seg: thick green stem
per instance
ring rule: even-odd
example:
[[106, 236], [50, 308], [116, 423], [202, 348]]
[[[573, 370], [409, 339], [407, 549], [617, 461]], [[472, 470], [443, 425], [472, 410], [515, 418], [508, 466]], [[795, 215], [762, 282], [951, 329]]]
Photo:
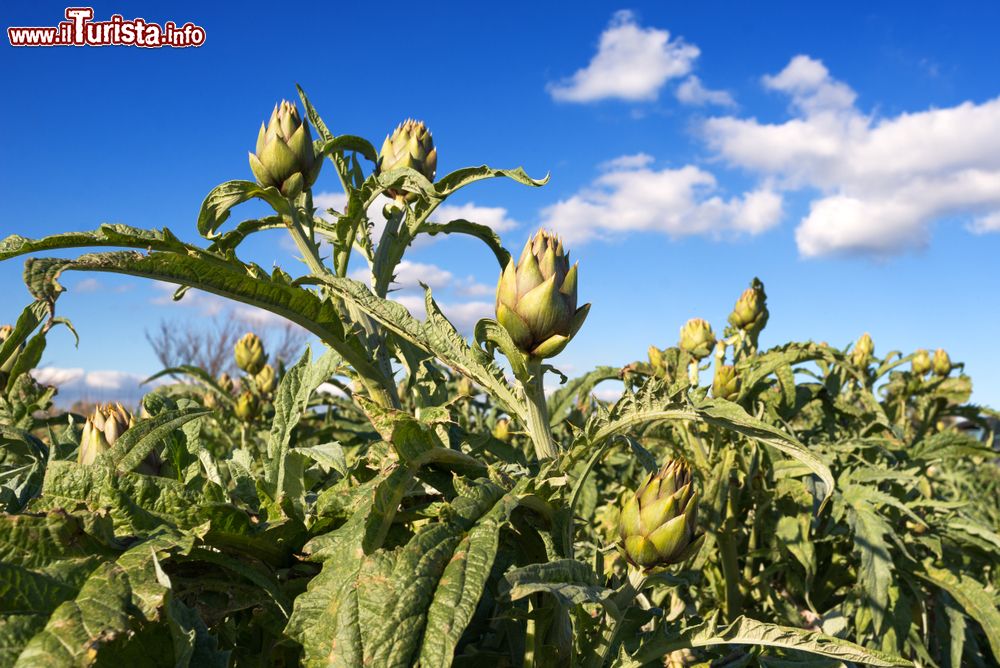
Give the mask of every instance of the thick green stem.
[[[312, 274], [317, 277], [329, 276], [333, 275], [329, 268], [320, 259], [315, 242], [306, 236], [305, 230], [300, 220], [294, 204], [291, 208], [292, 215], [286, 218], [286, 225], [294, 242], [301, 253]], [[359, 373], [360, 379], [373, 401], [385, 407], [399, 408], [400, 404], [395, 386], [391, 384], [391, 375], [389, 381], [382, 383], [376, 378], [369, 378]], [[376, 356], [384, 354], [384, 347], [379, 347], [379, 353], [369, 350], [376, 362], [382, 368], [383, 372], [389, 367], [388, 361], [380, 359]]]
[[725, 614], [727, 621], [732, 621], [740, 615], [742, 610], [742, 594], [740, 586], [741, 573], [738, 566], [737, 537], [736, 524], [731, 503], [726, 503], [727, 515], [721, 531], [717, 535], [717, 541], [719, 545], [722, 570], [725, 583]]
[[542, 359], [531, 358], [527, 365], [530, 378], [523, 385], [524, 390], [527, 401], [528, 419], [527, 430], [535, 448], [536, 455], [539, 460], [552, 459], [557, 456], [558, 450], [551, 436], [546, 398], [544, 394], [543, 384]]

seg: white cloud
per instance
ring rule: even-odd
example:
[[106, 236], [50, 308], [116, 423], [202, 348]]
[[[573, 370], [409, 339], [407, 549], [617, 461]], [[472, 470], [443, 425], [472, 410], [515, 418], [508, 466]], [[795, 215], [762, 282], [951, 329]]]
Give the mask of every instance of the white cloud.
[[431, 219], [437, 222], [445, 223], [457, 219], [464, 219], [491, 227], [497, 233], [508, 231], [518, 227], [519, 223], [511, 218], [506, 208], [498, 207], [478, 206], [471, 202], [463, 205], [453, 205], [443, 204], [431, 215]]
[[80, 382], [85, 376], [85, 371], [81, 368], [61, 368], [48, 366], [39, 368], [32, 370], [31, 374], [37, 382], [46, 385], [53, 385], [58, 387], [74, 385]]
[[651, 155], [644, 153], [637, 153], [639, 154], [625, 155], [604, 162], [599, 165], [600, 170], [611, 171], [646, 168], [656, 160]]
[[726, 199], [718, 194], [719, 189], [714, 175], [697, 167], [689, 165], [676, 169], [653, 170], [647, 167], [611, 169], [594, 180], [590, 186], [542, 211], [543, 226], [558, 232], [570, 243], [635, 231], [651, 231], [664, 233], [672, 237], [705, 234], [718, 237], [742, 233], [755, 234], [765, 231], [779, 222], [782, 214], [782, 198], [768, 188]]
[[88, 293], [97, 292], [101, 290], [103, 286], [101, 282], [96, 278], [92, 277], [88, 277], [78, 281], [71, 289], [78, 293]]
[[970, 231], [976, 234], [982, 234], [994, 232], [1000, 232], [1000, 210], [986, 215], [978, 217], [971, 222], [969, 226]]
[[102, 391], [117, 391], [126, 390], [130, 392], [135, 392], [146, 376], [117, 370], [97, 370], [87, 371], [81, 368], [64, 368], [47, 366], [33, 370], [32, 375], [39, 383], [58, 387], [62, 389], [88, 389]]
[[762, 123], [753, 118], [720, 117], [707, 120], [703, 128], [708, 142], [726, 162], [761, 176], [764, 182], [783, 189], [818, 191], [795, 233], [801, 255], [856, 254], [887, 256], [926, 245], [935, 220], [958, 217], [973, 219], [969, 228], [977, 232], [1000, 231], [1000, 105], [1000, 97], [977, 105], [969, 101], [953, 107], [926, 110], [885, 118], [863, 113], [855, 104], [856, 94], [845, 84], [834, 79], [821, 61], [798, 55], [779, 73], [762, 79], [767, 88], [789, 95], [793, 117], [783, 123]]
[[610, 24], [600, 37], [598, 51], [587, 66], [563, 81], [549, 84], [547, 89], [555, 100], [573, 102], [589, 102], [610, 98], [630, 100], [654, 100], [660, 89], [668, 80], [681, 77], [689, 73], [700, 49], [679, 39], [671, 40], [669, 31], [652, 28], [643, 28], [636, 23], [635, 15], [631, 11], [623, 10], [615, 13]]
[[[495, 314], [495, 302], [475, 301], [448, 303], [435, 300], [442, 311], [459, 332], [468, 335], [473, 331], [476, 322], [483, 318], [492, 318]], [[389, 297], [404, 306], [415, 317], [422, 320], [426, 315], [424, 299], [423, 295], [409, 294], [407, 295], [394, 295]]]
[[698, 77], [694, 75], [690, 75], [679, 85], [676, 91], [676, 97], [681, 103], [697, 106], [711, 105], [729, 107], [735, 106], [735, 101], [729, 92], [722, 90], [714, 90], [706, 88]]

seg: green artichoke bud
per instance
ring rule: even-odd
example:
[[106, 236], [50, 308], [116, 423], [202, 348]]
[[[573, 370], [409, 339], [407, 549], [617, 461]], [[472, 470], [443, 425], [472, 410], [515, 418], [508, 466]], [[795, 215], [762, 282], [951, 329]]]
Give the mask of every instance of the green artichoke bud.
[[459, 378], [457, 385], [457, 391], [460, 397], [472, 397], [475, 393], [473, 383], [466, 377], [463, 376]]
[[738, 395], [740, 383], [734, 367], [730, 365], [717, 365], [715, 371], [713, 382], [712, 391], [715, 398], [730, 400], [734, 399]]
[[[0, 374], [6, 375], [10, 373], [15, 365], [20, 354], [24, 347], [23, 342], [8, 358], [0, 363]], [[0, 327], [0, 348], [13, 333], [13, 328], [10, 324]]]
[[496, 422], [492, 431], [493, 438], [505, 442], [509, 442], [511, 437], [509, 425], [510, 425], [508, 418], [500, 418]]
[[120, 404], [109, 404], [97, 405], [93, 413], [86, 421], [83, 428], [78, 455], [78, 463], [82, 465], [90, 465], [95, 462], [98, 456], [109, 450], [116, 442], [121, 434], [135, 424], [134, 416]]
[[257, 389], [264, 394], [269, 394], [275, 389], [276, 383], [276, 375], [273, 367], [266, 363], [257, 374], [255, 374], [254, 379]]
[[680, 329], [680, 348], [700, 360], [710, 355], [714, 348], [716, 340], [710, 324], [701, 318], [692, 318]]
[[[380, 151], [376, 167], [376, 175], [402, 168], [410, 168], [420, 173], [432, 183], [436, 173], [437, 155], [432, 136], [423, 122], [408, 119], [396, 127], [392, 134], [387, 136]], [[414, 193], [407, 193], [390, 190], [386, 193], [393, 198], [402, 196], [408, 201], [414, 201], [418, 196]]]
[[619, 548], [631, 564], [646, 569], [680, 562], [690, 556], [688, 549], [695, 539], [697, 498], [698, 494], [694, 489], [689, 468], [685, 463], [679, 460], [670, 460], [658, 472], [650, 475], [634, 494], [627, 495], [622, 507], [619, 525]]
[[217, 379], [217, 383], [221, 390], [228, 394], [232, 394], [235, 384], [229, 373], [222, 372]]
[[851, 354], [851, 360], [856, 366], [863, 367], [867, 367], [871, 361], [874, 350], [874, 345], [870, 334], [866, 332], [858, 339]]
[[256, 334], [251, 332], [246, 334], [238, 341], [234, 347], [234, 355], [237, 366], [248, 374], [253, 375], [257, 374], [265, 365], [267, 358], [263, 348], [262, 342]]
[[919, 349], [914, 354], [914, 356], [911, 362], [911, 366], [913, 373], [922, 376], [927, 374], [932, 368], [932, 363], [931, 358], [927, 350], [923, 349]]
[[766, 294], [762, 283], [755, 279], [754, 284], [741, 294], [728, 318], [728, 322], [734, 327], [751, 334], [759, 333], [767, 323], [769, 316], [769, 312], [766, 305]]
[[259, 413], [260, 406], [259, 401], [253, 393], [247, 390], [242, 392], [237, 400], [235, 408], [235, 413], [238, 418], [243, 421], [248, 422], [252, 421]]
[[527, 243], [517, 263], [510, 259], [499, 278], [496, 296], [496, 319], [507, 331], [520, 350], [536, 358], [553, 357], [563, 350], [582, 325], [590, 308], [590, 303], [577, 309], [577, 265], [569, 266], [568, 254], [564, 253], [562, 242], [556, 236], [540, 230]]
[[933, 370], [934, 374], [940, 377], [944, 377], [948, 376], [952, 368], [952, 364], [949, 355], [944, 349], [939, 348], [934, 352], [933, 363]]
[[322, 165], [322, 158], [315, 155], [310, 131], [307, 123], [302, 121], [294, 104], [284, 100], [276, 105], [266, 126], [262, 123], [257, 140], [255, 152], [249, 154], [250, 167], [259, 185], [263, 187], [275, 186], [284, 196], [293, 198], [315, 183]]

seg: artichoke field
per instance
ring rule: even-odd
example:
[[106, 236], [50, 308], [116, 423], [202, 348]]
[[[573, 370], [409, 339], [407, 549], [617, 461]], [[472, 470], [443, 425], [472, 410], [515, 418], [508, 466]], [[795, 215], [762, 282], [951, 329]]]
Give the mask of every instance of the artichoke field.
[[[571, 264], [563, 240], [539, 230], [515, 259], [492, 229], [471, 220], [439, 220], [438, 207], [453, 193], [482, 179], [505, 178], [532, 188], [545, 185], [520, 169], [464, 168], [437, 178], [437, 149], [425, 124], [408, 119], [387, 136], [380, 151], [362, 137], [334, 134], [300, 90], [301, 106], [281, 101], [259, 132], [246, 180], [225, 181], [209, 193], [196, 217], [202, 245], [185, 243], [171, 232], [112, 225], [37, 240], [14, 234], [0, 241], [0, 261], [24, 256], [24, 280], [33, 300], [0, 339], [0, 666], [623, 666], [997, 666], [1000, 658], [1000, 479], [994, 410], [970, 404], [971, 381], [944, 350], [900, 352], [866, 334], [844, 349], [810, 341], [760, 347], [769, 315], [764, 285], [756, 279], [740, 294], [726, 324], [693, 317], [678, 330], [649, 332], [649, 353], [623, 368], [602, 366], [571, 380], [560, 374], [558, 358], [587, 319], [587, 266]], [[64, 271], [116, 272], [199, 289], [273, 312], [311, 332], [322, 344], [287, 366], [250, 332], [232, 350], [240, 377], [216, 377], [194, 366], [164, 369], [139, 406], [99, 406], [86, 416], [54, 408], [55, 389], [33, 379], [52, 327], [72, 325], [57, 315]], [[420, 321], [387, 295], [405, 251], [418, 236], [464, 234], [483, 242], [497, 259], [496, 318], [480, 320], [470, 340], [459, 333], [426, 291], [426, 318]], [[306, 265], [267, 270], [238, 258], [243, 240], [269, 228], [287, 231]], [[347, 197], [343, 210], [316, 211], [311, 188], [323, 168], [335, 171]], [[231, 209], [253, 199], [265, 202], [274, 214], [229, 225]], [[609, 380], [624, 385], [617, 401], [597, 400], [594, 388]], [[382, 204], [388, 221], [377, 238], [367, 211]], [[371, 279], [369, 285], [348, 277], [360, 257]], [[73, 258], [62, 251], [97, 248]], [[545, 376], [561, 384], [545, 392]]]

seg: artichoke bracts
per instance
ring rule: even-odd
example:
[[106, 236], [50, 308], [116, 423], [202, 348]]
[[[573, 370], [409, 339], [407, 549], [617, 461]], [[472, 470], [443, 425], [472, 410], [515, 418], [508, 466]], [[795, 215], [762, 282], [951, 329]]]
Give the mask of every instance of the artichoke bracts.
[[932, 363], [930, 355], [926, 349], [919, 349], [914, 354], [914, 356], [911, 362], [911, 368], [914, 374], [921, 376], [926, 375], [932, 368]]
[[742, 293], [728, 318], [728, 322], [734, 327], [748, 333], [753, 336], [759, 333], [765, 326], [769, 317], [769, 312], [766, 305], [766, 294], [762, 283], [755, 279], [754, 284]]
[[264, 351], [262, 343], [258, 336], [251, 332], [244, 335], [234, 346], [234, 356], [237, 366], [248, 374], [255, 375], [260, 372], [266, 363], [267, 357]]
[[241, 393], [238, 397], [234, 411], [237, 417], [244, 422], [250, 422], [258, 416], [260, 411], [260, 402], [256, 395], [247, 389]]
[[[380, 174], [403, 168], [413, 169], [432, 182], [436, 174], [437, 154], [431, 133], [423, 122], [408, 119], [396, 128], [391, 135], [387, 135], [380, 152], [375, 173]], [[403, 196], [407, 201], [414, 201], [418, 196], [414, 193], [405, 193], [389, 189], [386, 193], [391, 197]]]
[[518, 348], [523, 352], [535, 358], [553, 357], [563, 350], [582, 325], [590, 308], [590, 303], [577, 309], [577, 264], [570, 267], [568, 254], [564, 252], [562, 242], [556, 236], [540, 230], [527, 243], [517, 263], [511, 257], [498, 282], [496, 297], [496, 319], [507, 331]]
[[266, 126], [262, 123], [254, 152], [249, 154], [250, 167], [259, 185], [263, 187], [275, 186], [286, 197], [293, 198], [315, 183], [322, 165], [322, 158], [315, 156], [312, 137], [307, 123], [302, 121], [294, 104], [283, 100], [280, 104], [276, 105]]
[[870, 334], [866, 332], [858, 339], [851, 353], [851, 361], [857, 366], [862, 367], [866, 367], [870, 364], [874, 351], [874, 344]]
[[740, 383], [734, 367], [730, 365], [718, 365], [715, 370], [715, 374], [713, 380], [712, 391], [713, 397], [722, 399], [731, 400], [735, 399], [739, 392]]
[[275, 370], [271, 365], [265, 364], [260, 371], [255, 374], [254, 378], [254, 382], [258, 391], [264, 394], [269, 394], [275, 389], [277, 382]]
[[[111, 449], [122, 434], [135, 424], [135, 417], [119, 403], [97, 405], [92, 414], [86, 421], [83, 428], [78, 454], [78, 463], [82, 465], [93, 465], [100, 455]], [[161, 461], [155, 449], [137, 466], [136, 471], [148, 475], [155, 475], [159, 472]]]
[[944, 349], [938, 348], [935, 352], [933, 358], [933, 370], [934, 374], [940, 377], [947, 377], [952, 369], [952, 364], [949, 355]]
[[695, 542], [697, 493], [694, 489], [689, 468], [683, 461], [673, 460], [668, 462], [655, 474], [650, 474], [645, 483], [633, 494], [627, 496], [622, 507], [619, 523], [619, 547], [625, 557], [632, 565], [646, 569], [677, 563], [691, 556], [693, 549], [689, 549]]
[[710, 324], [705, 320], [698, 318], [692, 318], [680, 330], [679, 347], [699, 360], [709, 356], [715, 347], [716, 339]]

